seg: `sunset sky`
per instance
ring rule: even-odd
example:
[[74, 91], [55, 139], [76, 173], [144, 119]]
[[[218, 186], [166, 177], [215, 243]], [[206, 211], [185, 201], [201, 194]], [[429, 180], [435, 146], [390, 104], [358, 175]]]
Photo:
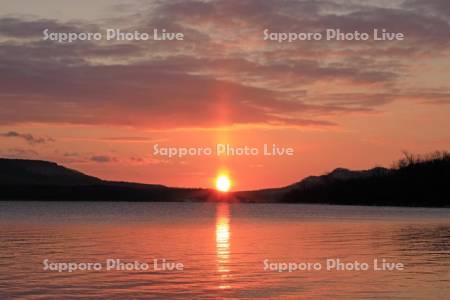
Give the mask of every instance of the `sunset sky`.
[[[416, 153], [450, 149], [450, 0], [296, 1], [223, 0], [215, 1], [32, 1], [2, 1], [0, 5], [0, 157], [50, 160], [104, 179], [157, 183], [173, 186], [212, 187], [218, 171], [226, 168], [233, 180], [233, 189], [248, 189], [288, 185], [310, 175], [319, 175], [340, 167], [359, 169], [390, 165], [406, 150]], [[165, 158], [152, 155], [153, 144], [175, 147], [215, 147], [216, 143], [262, 147], [263, 143], [295, 148], [295, 155], [286, 157], [205, 157]], [[43, 40], [43, 29], [58, 32], [103, 32], [108, 28], [152, 33], [154, 28], [184, 33], [184, 41], [76, 41], [70, 44]], [[266, 27], [272, 32], [320, 32], [332, 27], [347, 32], [371, 32], [375, 28], [404, 33], [404, 41], [303, 41], [280, 43], [263, 39]]]

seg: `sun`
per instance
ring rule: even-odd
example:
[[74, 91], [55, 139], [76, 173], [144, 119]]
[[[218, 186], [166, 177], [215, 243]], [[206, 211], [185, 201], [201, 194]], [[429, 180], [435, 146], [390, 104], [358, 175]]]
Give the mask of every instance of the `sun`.
[[231, 186], [231, 182], [230, 178], [226, 175], [219, 175], [216, 179], [215, 185], [217, 190], [221, 192], [227, 192], [230, 190]]

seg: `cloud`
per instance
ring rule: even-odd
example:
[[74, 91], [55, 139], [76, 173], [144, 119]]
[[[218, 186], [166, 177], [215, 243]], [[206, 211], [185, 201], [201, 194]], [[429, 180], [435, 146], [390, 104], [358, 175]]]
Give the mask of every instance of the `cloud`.
[[43, 144], [48, 142], [52, 142], [55, 141], [51, 138], [45, 137], [36, 137], [31, 134], [24, 133], [20, 133], [13, 131], [8, 131], [10, 132], [0, 133], [1, 138], [2, 137], [9, 138], [17, 138], [25, 140], [28, 143], [32, 145], [39, 144]]
[[39, 156], [39, 153], [36, 151], [31, 149], [15, 148], [8, 148], [10, 149], [2, 150], [0, 148], [0, 155], [1, 155], [7, 158], [21, 158], [25, 159], [30, 158], [34, 158]]
[[80, 155], [80, 153], [76, 152], [67, 152], [63, 153], [63, 156], [66, 157], [79, 157]]
[[119, 142], [155, 142], [156, 140], [148, 137], [138, 136], [115, 136], [111, 137], [105, 137], [100, 139], [106, 141]]
[[111, 156], [105, 155], [95, 155], [91, 157], [90, 160], [99, 163], [105, 163], [116, 162], [117, 160], [117, 158]]
[[82, 27], [75, 24], [67, 23], [62, 23], [47, 19], [22, 19], [15, 17], [5, 17], [0, 19], [0, 35], [7, 37], [20, 38], [35, 38], [43, 34], [41, 32], [47, 28], [52, 28], [56, 31], [63, 32], [79, 32]]
[[[83, 124], [112, 124], [166, 128], [181, 126], [194, 126], [205, 127], [222, 125], [277, 122], [289, 122], [289, 118], [277, 116], [292, 111], [307, 110], [308, 106], [303, 104], [298, 100], [286, 100], [282, 92], [215, 79], [209, 76], [190, 75], [183, 72], [177, 72], [175, 68], [160, 62], [156, 64], [119, 66], [80, 66], [76, 67], [56, 66], [51, 67], [31, 65], [27, 68], [31, 74], [33, 69], [40, 70], [39, 74], [28, 76], [12, 71], [7, 75], [0, 74], [0, 79], [6, 83], [0, 90], [3, 95], [0, 105], [0, 121], [13, 123], [28, 122], [65, 122]], [[317, 124], [318, 120], [304, 120], [304, 124]], [[8, 113], [14, 110], [14, 114]]]
[[[447, 1], [410, 1], [411, 5], [398, 1], [387, 6], [377, 1], [350, 4], [346, 1], [283, 1], [281, 5], [275, 2], [254, 0], [178, 1], [156, 1], [141, 13], [99, 21], [98, 24], [66, 22], [45, 19], [15, 18], [9, 17], [0, 19], [0, 35], [21, 40], [8, 40], [0, 44], [0, 124], [53, 123], [121, 125], [159, 129], [210, 127], [236, 125], [297, 126], [335, 126], [331, 116], [338, 114], [371, 113], [388, 103], [403, 99], [402, 95], [408, 93], [402, 83], [415, 76], [410, 66], [414, 61], [439, 57], [450, 51], [450, 27], [448, 17], [444, 13], [448, 8]], [[183, 31], [186, 35], [185, 41], [179, 43], [137, 42], [123, 43], [85, 42], [61, 44], [40, 40], [44, 27], [56, 31], [93, 31], [116, 25], [125, 29], [150, 32], [154, 27]], [[287, 44], [269, 43], [262, 41], [263, 28], [284, 32], [300, 32], [339, 28], [345, 31], [370, 31], [376, 27], [405, 33], [407, 39], [402, 42], [373, 43], [369, 42], [308, 42]], [[450, 87], [445, 87], [444, 93], [448, 93]]]
[[403, 6], [407, 9], [411, 9], [417, 12], [424, 12], [432, 16], [437, 16], [450, 22], [450, 2], [446, 0], [409, 0], [403, 2]]

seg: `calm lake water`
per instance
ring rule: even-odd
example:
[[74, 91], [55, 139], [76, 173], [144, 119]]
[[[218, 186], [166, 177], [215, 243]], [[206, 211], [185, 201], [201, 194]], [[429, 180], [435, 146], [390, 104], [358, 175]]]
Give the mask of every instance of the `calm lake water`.
[[[366, 299], [450, 299], [450, 209], [401, 208], [272, 204], [117, 203], [61, 202], [0, 202], [0, 298], [41, 299], [93, 298], [134, 299], [237, 299]], [[68, 263], [96, 263], [100, 270], [65, 272], [44, 269], [46, 260], [54, 265]], [[340, 259], [344, 263], [356, 261], [369, 264], [370, 270], [351, 271], [327, 270], [326, 260]], [[149, 270], [107, 270], [107, 259], [119, 259], [123, 262], [147, 263]], [[302, 270], [279, 272], [273, 269], [281, 263], [309, 263], [320, 263], [321, 270]], [[373, 259], [404, 264], [404, 270], [373, 271]], [[164, 258], [168, 263], [167, 268], [181, 262], [184, 270], [154, 270], [154, 259], [158, 259], [160, 268]]]

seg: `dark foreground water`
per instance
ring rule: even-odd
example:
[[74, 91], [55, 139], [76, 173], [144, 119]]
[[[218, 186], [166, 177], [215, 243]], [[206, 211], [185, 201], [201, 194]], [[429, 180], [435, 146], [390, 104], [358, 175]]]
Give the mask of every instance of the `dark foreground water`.
[[[309, 205], [149, 203], [0, 202], [0, 299], [65, 299], [69, 298], [160, 299], [252, 299], [450, 299], [450, 209], [428, 209], [322, 206]], [[378, 260], [377, 267], [391, 268], [395, 263], [395, 270], [374, 270], [374, 259]], [[66, 271], [69, 266], [84, 269], [91, 265], [91, 270]], [[357, 267], [369, 266], [367, 270], [348, 270]], [[282, 269], [290, 263], [291, 271]], [[399, 264], [403, 264], [403, 270], [398, 269]]]

